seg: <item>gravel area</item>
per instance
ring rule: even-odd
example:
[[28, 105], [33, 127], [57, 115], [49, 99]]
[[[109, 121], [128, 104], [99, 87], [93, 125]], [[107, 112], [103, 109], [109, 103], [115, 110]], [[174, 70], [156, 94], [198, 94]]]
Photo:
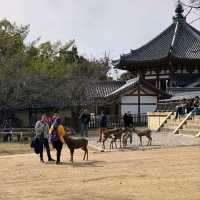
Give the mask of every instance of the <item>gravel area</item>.
[[[146, 146], [147, 142], [147, 138], [145, 137], [142, 138], [143, 143], [143, 147], [139, 146], [139, 138], [137, 135], [133, 134], [133, 142], [132, 144], [128, 144], [127, 149], [136, 150], [152, 149], [167, 148], [179, 147], [186, 146], [200, 146], [200, 137], [196, 137], [181, 135], [170, 134], [156, 133], [152, 133], [152, 146]], [[89, 146], [96, 149], [101, 151], [102, 149], [102, 143], [97, 143], [98, 137], [94, 136], [90, 136], [89, 139]], [[105, 152], [106, 151], [116, 151], [116, 149], [110, 150], [109, 147], [110, 143], [110, 139], [108, 139], [105, 144], [106, 146]], [[117, 144], [119, 149], [119, 141]]]

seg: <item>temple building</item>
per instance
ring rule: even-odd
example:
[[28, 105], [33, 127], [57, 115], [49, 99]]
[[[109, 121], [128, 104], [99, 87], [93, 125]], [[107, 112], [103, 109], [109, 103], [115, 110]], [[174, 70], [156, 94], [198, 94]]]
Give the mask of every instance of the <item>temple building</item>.
[[149, 81], [157, 88], [167, 92], [171, 93], [175, 91], [174, 87], [177, 88], [181, 87], [186, 88], [189, 86], [197, 85], [200, 79], [200, 31], [196, 29], [186, 22], [186, 18], [183, 14], [184, 11], [180, 1], [175, 11], [176, 13], [175, 17], [173, 17], [173, 23], [165, 30], [152, 40], [143, 46], [135, 50], [131, 50], [129, 54], [122, 55], [120, 59], [114, 62], [115, 67], [119, 69], [127, 70], [135, 75], [139, 75], [141, 79], [145, 79]]

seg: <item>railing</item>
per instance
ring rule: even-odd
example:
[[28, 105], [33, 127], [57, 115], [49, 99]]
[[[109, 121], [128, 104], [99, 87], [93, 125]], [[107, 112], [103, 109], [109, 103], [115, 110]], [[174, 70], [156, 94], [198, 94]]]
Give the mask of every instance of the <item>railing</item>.
[[34, 132], [0, 132], [0, 141], [4, 141], [5, 142], [10, 140], [10, 142], [13, 141], [22, 142], [25, 138], [29, 138], [29, 139], [33, 137], [34, 137]]
[[[123, 117], [115, 115], [109, 115], [108, 117], [108, 121], [107, 126], [110, 127], [122, 127], [124, 125], [123, 121]], [[140, 115], [133, 115], [133, 122], [134, 126], [147, 126], [147, 115], [145, 114], [141, 114], [143, 115], [138, 116]], [[100, 124], [100, 116], [96, 116], [96, 117], [91, 118], [91, 120], [89, 124], [89, 128], [99, 128]]]
[[[114, 127], [122, 127], [124, 125], [123, 122], [123, 117], [116, 115], [107, 115], [108, 119], [107, 126], [111, 128]], [[133, 115], [133, 122], [134, 126], [147, 126], [147, 115], [145, 114], [141, 114], [140, 116], [136, 115]], [[100, 126], [100, 116], [91, 116], [91, 119], [89, 123], [89, 128], [99, 128]], [[65, 126], [76, 128], [79, 127], [80, 124], [78, 120], [75, 120], [71, 118], [65, 118]], [[77, 130], [79, 130], [78, 128]]]
[[161, 112], [171, 111], [172, 112], [176, 110], [176, 106], [179, 104], [176, 102], [161, 102], [157, 104], [157, 111], [163, 111]]

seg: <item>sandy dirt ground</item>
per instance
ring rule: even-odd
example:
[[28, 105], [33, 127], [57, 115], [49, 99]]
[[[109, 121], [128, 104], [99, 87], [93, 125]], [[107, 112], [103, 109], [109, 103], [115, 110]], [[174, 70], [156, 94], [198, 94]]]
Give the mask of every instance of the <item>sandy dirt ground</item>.
[[79, 151], [75, 151], [75, 163], [72, 165], [69, 161], [69, 152], [65, 146], [62, 153], [62, 159], [64, 163], [61, 166], [54, 163], [41, 164], [36, 154], [10, 155], [0, 156], [0, 200], [63, 200], [119, 200], [196, 200], [200, 200], [200, 147], [186, 147], [166, 149], [159, 149], [140, 151], [130, 151], [132, 150], [109, 152], [102, 152], [90, 151], [89, 157], [89, 161], [82, 161], [83, 152]]

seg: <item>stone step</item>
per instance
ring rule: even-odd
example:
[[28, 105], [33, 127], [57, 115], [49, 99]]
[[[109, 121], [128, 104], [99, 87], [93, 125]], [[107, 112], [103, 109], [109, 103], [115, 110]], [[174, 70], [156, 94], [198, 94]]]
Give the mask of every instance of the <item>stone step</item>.
[[178, 125], [182, 122], [166, 122], [168, 123], [164, 123], [166, 124], [174, 126], [174, 125]]
[[192, 129], [200, 129], [200, 123], [196, 124], [192, 124], [186, 123], [188, 124], [183, 125], [183, 129], [187, 128]]
[[183, 121], [183, 119], [167, 119], [167, 123], [170, 122], [175, 123], [179, 123]]
[[177, 126], [173, 126], [166, 124], [167, 125], [163, 126], [163, 128], [172, 129], [174, 130]]
[[193, 115], [194, 119], [199, 119], [200, 121], [200, 115], [194, 115], [194, 117]]
[[193, 128], [189, 127], [185, 126], [187, 127], [183, 127], [182, 129], [188, 131], [194, 131], [198, 132], [199, 129], [192, 127]]
[[164, 125], [177, 126], [182, 122], [177, 123], [169, 122], [165, 123]]
[[162, 127], [159, 132], [166, 133], [171, 133], [175, 130], [172, 128], [168, 128]]
[[181, 129], [179, 131], [180, 134], [187, 135], [195, 136], [199, 133], [198, 132], [197, 130], [191, 130], [193, 129], [189, 130]]
[[193, 118], [193, 119], [187, 121], [193, 121], [197, 123], [200, 123], [200, 119]]
[[186, 124], [189, 125], [200, 125], [200, 121], [194, 120], [187, 120]]

